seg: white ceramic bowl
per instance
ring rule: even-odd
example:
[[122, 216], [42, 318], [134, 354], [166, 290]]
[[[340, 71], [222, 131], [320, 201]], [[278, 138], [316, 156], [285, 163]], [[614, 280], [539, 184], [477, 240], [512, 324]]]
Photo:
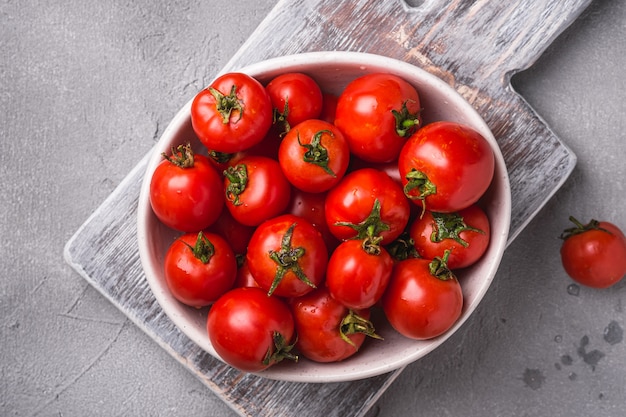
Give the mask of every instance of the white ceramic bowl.
[[[457, 323], [444, 335], [428, 341], [415, 341], [398, 335], [382, 317], [374, 318], [378, 333], [384, 337], [384, 341], [368, 340], [357, 354], [341, 363], [320, 364], [304, 359], [297, 363], [282, 363], [262, 372], [261, 376], [273, 379], [303, 382], [335, 382], [361, 379], [389, 372], [419, 359], [440, 345], [462, 325], [477, 307], [493, 280], [505, 249], [510, 221], [510, 186], [504, 160], [491, 131], [474, 109], [451, 87], [438, 78], [412, 65], [393, 59], [376, 55], [350, 52], [314, 52], [266, 60], [237, 70], [254, 76], [263, 83], [284, 72], [303, 72], [313, 77], [325, 91], [338, 94], [349, 81], [361, 75], [372, 72], [386, 72], [395, 74], [414, 84], [420, 95], [425, 123], [441, 120], [455, 121], [471, 126], [487, 138], [495, 153], [495, 177], [483, 201], [491, 223], [492, 237], [487, 253], [477, 264], [459, 274], [465, 302], [462, 314]], [[219, 359], [206, 333], [206, 309], [199, 310], [185, 306], [172, 297], [165, 283], [162, 264], [168, 246], [178, 234], [162, 225], [152, 212], [149, 201], [149, 184], [152, 173], [162, 159], [161, 153], [169, 151], [172, 146], [191, 140], [197, 149], [202, 148], [190, 126], [190, 100], [178, 113], [163, 133], [149, 161], [140, 194], [138, 212], [138, 237], [140, 257], [149, 285], [163, 310], [182, 332], [207, 352]]]

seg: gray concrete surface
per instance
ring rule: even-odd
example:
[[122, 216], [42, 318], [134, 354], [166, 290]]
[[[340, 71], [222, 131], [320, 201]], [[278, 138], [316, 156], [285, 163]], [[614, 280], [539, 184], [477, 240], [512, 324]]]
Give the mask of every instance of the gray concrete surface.
[[[62, 248], [69, 238], [152, 146], [176, 111], [229, 59], [275, 3], [246, 1], [102, 1], [0, 1], [0, 227], [2, 268], [0, 274], [0, 416], [235, 416], [234, 412], [91, 287], [63, 261]], [[626, 344], [619, 333], [626, 325], [626, 281], [607, 291], [574, 288], [560, 266], [558, 236], [570, 215], [610, 220], [626, 229], [625, 193], [626, 121], [626, 3], [620, 0], [596, 0], [531, 69], [515, 77], [514, 85], [578, 156], [578, 166], [569, 180], [508, 249], [495, 282], [474, 317], [441, 348], [408, 368], [373, 407], [369, 416], [626, 416]]]

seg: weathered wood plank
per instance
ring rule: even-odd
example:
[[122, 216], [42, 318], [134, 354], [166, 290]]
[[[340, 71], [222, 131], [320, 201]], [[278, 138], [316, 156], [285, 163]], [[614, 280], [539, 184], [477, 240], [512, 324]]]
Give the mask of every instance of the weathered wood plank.
[[[346, 50], [376, 53], [401, 59], [421, 67], [445, 80], [459, 91], [481, 114], [493, 130], [507, 162], [512, 185], [513, 211], [510, 240], [514, 238], [564, 181], [573, 168], [576, 159], [527, 104], [511, 90], [509, 81], [513, 73], [532, 64], [549, 44], [592, 0], [528, 0], [510, 1], [488, 0], [462, 1], [426, 0], [413, 9], [402, 1], [358, 0], [281, 0], [222, 71], [228, 71], [269, 57], [315, 50]], [[223, 364], [200, 349], [175, 327], [159, 307], [148, 286], [138, 258], [135, 215], [140, 186], [147, 161], [147, 156], [131, 172], [95, 213], [83, 225], [66, 245], [65, 256], [68, 263], [143, 330], [240, 414], [246, 416], [363, 416], [402, 370], [362, 381], [328, 384], [286, 383], [243, 374]]]
[[[478, 110], [494, 133], [503, 152], [512, 184], [512, 203], [511, 238], [515, 236], [562, 184], [574, 167], [576, 159], [524, 100], [512, 91], [509, 80], [514, 73], [531, 65], [560, 33], [587, 7], [591, 0], [543, 1], [530, 0], [506, 1], [487, 0], [467, 1], [426, 0], [419, 7], [411, 8], [402, 1], [361, 0], [357, 1], [299, 0], [282, 0], [223, 69], [225, 71], [275, 56], [320, 50], [345, 50], [376, 53], [400, 59], [418, 66], [448, 82]], [[276, 28], [285, 28], [286, 34]]]
[[123, 312], [140, 328], [186, 367], [241, 415], [262, 417], [295, 415], [304, 416], [322, 415], [335, 416], [363, 415], [398, 374], [389, 374], [350, 383], [314, 384], [293, 383], [269, 380], [235, 370], [203, 351], [177, 328], [164, 313], [151, 292], [142, 269], [137, 249], [136, 214], [139, 192], [147, 162], [147, 155], [87, 221], [81, 227], [65, 247], [65, 257], [68, 263], [99, 291]]

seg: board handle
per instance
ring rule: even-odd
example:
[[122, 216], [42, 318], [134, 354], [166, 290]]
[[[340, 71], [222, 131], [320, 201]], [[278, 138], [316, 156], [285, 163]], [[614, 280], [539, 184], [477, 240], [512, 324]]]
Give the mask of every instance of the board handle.
[[[431, 63], [436, 67], [454, 74], [460, 84], [476, 85], [478, 80], [501, 78], [502, 83], [508, 83], [512, 74], [531, 66], [560, 33], [572, 23], [592, 1], [590, 0], [519, 0], [515, 1], [485, 0], [468, 1], [464, 0], [397, 0], [403, 11], [400, 24], [391, 23], [387, 18], [382, 20], [383, 26], [388, 25], [398, 36], [402, 36], [405, 49], [405, 60]], [[369, 6], [374, 7], [375, 1], [371, 1]]]
[[575, 167], [576, 157], [522, 98], [513, 91], [510, 81], [513, 74], [530, 66], [562, 31], [575, 19], [592, 0], [423, 0], [419, 5], [412, 5], [405, 0], [280, 0], [222, 71], [230, 70], [273, 57], [312, 51], [329, 50], [367, 52], [399, 59], [422, 68], [444, 80], [459, 92], [482, 116], [496, 137], [506, 162], [511, 184], [512, 212], [510, 240], [514, 238], [560, 187]]

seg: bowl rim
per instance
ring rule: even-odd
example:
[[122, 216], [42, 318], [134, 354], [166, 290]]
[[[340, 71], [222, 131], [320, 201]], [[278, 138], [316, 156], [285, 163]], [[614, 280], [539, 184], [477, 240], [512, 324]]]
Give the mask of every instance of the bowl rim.
[[[456, 323], [444, 334], [428, 341], [412, 355], [407, 355], [391, 361], [381, 361], [377, 364], [372, 364], [364, 369], [358, 369], [338, 363], [316, 365], [326, 368], [329, 372], [301, 372], [298, 365], [292, 367], [286, 372], [282, 366], [274, 366], [257, 374], [265, 378], [284, 381], [316, 383], [325, 382], [344, 382], [372, 377], [399, 369], [421, 358], [439, 346], [459, 329], [473, 313], [492, 284], [504, 252], [509, 232], [511, 212], [511, 198], [509, 176], [501, 151], [491, 130], [480, 115], [452, 86], [422, 68], [394, 58], [364, 52], [320, 51], [302, 53], [271, 58], [251, 64], [236, 70], [250, 75], [267, 74], [269, 68], [271, 73], [278, 74], [286, 69], [305, 68], [312, 64], [316, 66], [331, 65], [359, 65], [364, 70], [371, 68], [387, 69], [389, 73], [414, 73], [453, 99], [471, 115], [473, 122], [481, 126], [481, 132], [490, 143], [494, 151], [497, 179], [506, 190], [504, 198], [497, 203], [506, 215], [501, 219], [503, 223], [496, 240], [492, 236], [492, 242], [499, 241], [494, 254], [495, 258], [489, 263], [488, 277], [474, 294], [472, 305], [464, 307], [464, 312]], [[159, 275], [158, 267], [151, 257], [149, 247], [150, 237], [147, 229], [153, 215], [149, 202], [150, 179], [154, 170], [162, 159], [161, 153], [170, 149], [165, 144], [166, 139], [189, 123], [192, 97], [174, 116], [151, 151], [141, 186], [137, 211], [137, 231], [140, 261], [150, 288], [162, 310], [179, 329], [193, 342], [216, 359], [223, 361], [210, 344], [206, 331], [203, 335], [188, 327], [186, 318], [178, 313], [170, 306], [175, 299], [169, 292], [151, 278]], [[234, 72], [223, 70], [216, 77], [225, 72]], [[500, 173], [497, 168], [503, 168]]]

